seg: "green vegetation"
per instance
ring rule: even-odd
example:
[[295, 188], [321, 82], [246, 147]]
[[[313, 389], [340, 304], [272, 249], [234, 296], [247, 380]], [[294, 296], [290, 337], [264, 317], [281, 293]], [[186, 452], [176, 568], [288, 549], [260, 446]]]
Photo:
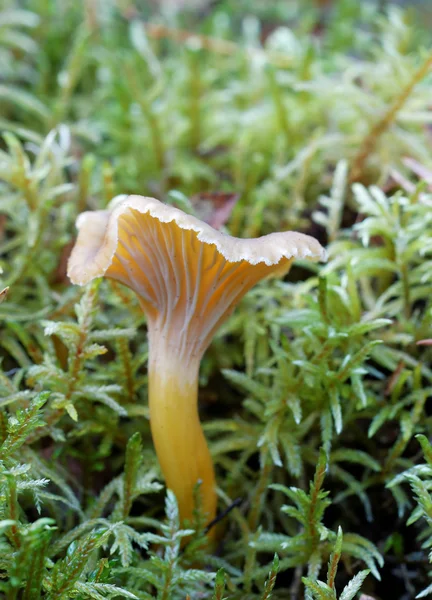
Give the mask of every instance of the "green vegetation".
[[[146, 1], [3, 0], [0, 18], [0, 291], [9, 286], [0, 303], [0, 597], [10, 600], [126, 598], [264, 600], [270, 599], [347, 600], [366, 593], [376, 600], [432, 596], [432, 412], [432, 139], [430, 34], [413, 6], [407, 11], [386, 2], [333, 1], [216, 2], [211, 9], [165, 13]], [[249, 237], [294, 228], [317, 237], [328, 248], [329, 260], [325, 265], [298, 262], [284, 281], [264, 281], [248, 294], [207, 351], [201, 368], [200, 409], [217, 474], [221, 522], [217, 547], [209, 549], [198, 504], [193, 523], [180, 524], [175, 496], [164, 488], [151, 440], [147, 407], [147, 341], [144, 315], [131, 291], [105, 279], [83, 289], [70, 285], [65, 273], [78, 213], [105, 207], [113, 196], [126, 193], [149, 195], [201, 216], [218, 217], [233, 236]], [[228, 221], [219, 208], [238, 196]]]

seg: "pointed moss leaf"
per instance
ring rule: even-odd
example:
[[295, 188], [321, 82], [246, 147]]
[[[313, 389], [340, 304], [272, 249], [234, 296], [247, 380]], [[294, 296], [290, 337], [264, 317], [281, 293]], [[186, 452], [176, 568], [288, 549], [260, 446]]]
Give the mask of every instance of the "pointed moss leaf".
[[324, 410], [321, 415], [320, 421], [321, 427], [322, 443], [326, 453], [328, 454], [330, 453], [332, 438], [333, 431], [332, 416], [330, 410]]
[[72, 542], [67, 551], [65, 559], [57, 562], [53, 574], [55, 578], [55, 583], [51, 593], [54, 598], [56, 593], [59, 596], [63, 595], [72, 590], [75, 584], [79, 579], [87, 564], [93, 552], [104, 544], [111, 534], [111, 529], [100, 528], [89, 533], [81, 540]]
[[412, 416], [406, 413], [401, 415], [400, 421], [400, 425], [402, 437], [406, 442], [408, 442], [412, 436], [414, 427], [414, 424], [412, 420]]
[[[343, 552], [348, 554], [361, 560], [365, 563], [370, 571], [379, 582], [381, 578], [376, 565], [382, 566], [382, 559], [381, 555], [376, 556], [372, 545], [369, 541], [370, 547], [359, 543], [359, 539], [362, 536], [354, 536], [356, 539], [352, 542], [352, 534], [345, 534], [343, 542]], [[362, 538], [363, 542], [367, 541]]]
[[196, 569], [188, 569], [183, 571], [178, 572], [172, 580], [177, 584], [185, 584], [195, 582], [200, 582], [213, 583], [215, 576], [213, 573], [206, 572], [202, 570]]
[[72, 403], [69, 402], [63, 405], [66, 411], [73, 421], [77, 422], [78, 420], [78, 414], [76, 409]]
[[98, 356], [101, 356], [107, 353], [107, 351], [108, 351], [106, 347], [99, 344], [93, 343], [87, 346], [86, 347], [84, 351], [83, 349], [82, 355], [83, 359], [90, 360]]
[[0, 27], [22, 27], [35, 28], [40, 22], [40, 17], [36, 13], [26, 10], [15, 8], [17, 9], [8, 9], [4, 8], [0, 14]]
[[281, 419], [280, 415], [276, 415], [276, 416], [270, 419], [265, 428], [263, 435], [259, 439], [257, 444], [259, 448], [264, 447], [268, 448], [273, 462], [277, 466], [282, 466], [282, 461], [280, 456], [278, 447], [279, 441], [279, 430], [281, 426]]
[[328, 308], [327, 301], [327, 277], [319, 277], [318, 294], [318, 298], [319, 306], [321, 314], [323, 320], [327, 323], [329, 322]]
[[270, 551], [274, 552], [277, 548], [278, 549], [282, 548], [282, 545], [288, 543], [289, 539], [287, 535], [283, 534], [262, 532], [259, 537], [256, 541], [252, 540], [249, 545], [254, 548], [258, 548], [265, 551]]
[[361, 403], [362, 408], [366, 407], [368, 402], [364, 384], [362, 379], [358, 373], [352, 373], [351, 376], [351, 381], [354, 392]]
[[172, 490], [168, 489], [167, 490], [165, 504], [165, 513], [168, 521], [168, 525], [170, 528], [178, 530], [179, 526], [179, 513], [177, 501], [175, 495]]
[[306, 588], [312, 595], [315, 600], [337, 600], [336, 595], [333, 589], [329, 588], [329, 586], [322, 581], [316, 580], [310, 577], [302, 577], [302, 581]]
[[364, 451], [358, 450], [354, 450], [347, 448], [341, 448], [331, 453], [331, 463], [335, 462], [343, 462], [345, 461], [360, 464], [377, 472], [381, 471], [381, 466], [378, 461], [377, 461]]
[[291, 474], [297, 477], [299, 477], [302, 471], [302, 457], [300, 445], [298, 443], [291, 435], [286, 435], [280, 440], [285, 456], [288, 469]]
[[295, 423], [298, 424], [301, 422], [302, 418], [302, 410], [300, 398], [296, 396], [290, 395], [286, 400], [287, 405], [288, 405], [292, 412]]
[[343, 427], [342, 416], [342, 410], [340, 402], [340, 398], [337, 389], [333, 387], [329, 391], [330, 401], [330, 405], [335, 426], [336, 433], [339, 435], [342, 431]]
[[424, 598], [431, 595], [432, 593], [432, 584], [431, 584], [428, 586], [415, 596], [416, 599]]
[[40, 410], [47, 401], [50, 395], [50, 392], [43, 392], [34, 397], [27, 408], [23, 410], [19, 410], [16, 414], [16, 416], [10, 417], [8, 424], [8, 434], [0, 448], [0, 458], [4, 459], [25, 444], [28, 436], [32, 431], [44, 424], [41, 417]]
[[398, 486], [393, 486], [390, 490], [395, 500], [397, 507], [398, 513], [398, 517], [402, 519], [410, 505], [411, 505], [410, 500], [405, 492], [402, 488]]
[[322, 487], [327, 469], [327, 465], [328, 463], [327, 458], [327, 454], [324, 448], [320, 448], [319, 452], [319, 456], [314, 478], [313, 485], [314, 490], [318, 490]]
[[407, 524], [412, 524], [422, 515], [429, 519], [432, 512], [432, 497], [431, 497], [428, 484], [423, 481], [418, 477], [412, 474], [408, 474], [406, 477], [409, 481], [412, 489], [416, 497], [417, 502], [419, 506], [414, 511], [409, 519], [408, 518]]
[[[307, 575], [308, 577], [316, 580], [317, 579], [322, 566], [322, 559], [321, 552], [318, 548], [312, 552], [309, 557], [308, 564]], [[323, 582], [319, 582], [321, 585], [321, 587], [328, 587]]]
[[195, 211], [194, 207], [189, 198], [182, 192], [178, 190], [170, 190], [167, 195], [168, 203], [173, 204], [183, 211], [188, 214], [194, 215]]
[[246, 373], [249, 377], [253, 374], [255, 366], [255, 355], [259, 329], [256, 325], [250, 322], [245, 321], [245, 325], [243, 330], [244, 346], [245, 359], [246, 369]]
[[[376, 319], [370, 322], [360, 323], [352, 325], [348, 330], [350, 335], [364, 335], [370, 332], [384, 327], [393, 323], [391, 319], [380, 318], [382, 319]], [[378, 340], [374, 341], [378, 343]]]
[[0, 532], [2, 532], [8, 528], [16, 523], [16, 521], [11, 519], [4, 519], [0, 521]]
[[122, 566], [125, 567], [129, 566], [131, 564], [133, 556], [133, 550], [130, 538], [128, 534], [127, 529], [121, 526], [117, 526], [113, 531], [114, 535], [114, 542], [110, 549], [110, 553], [114, 554], [119, 551]]
[[82, 386], [80, 391], [76, 392], [75, 396], [89, 399], [93, 399], [105, 405], [121, 416], [127, 416], [127, 412], [125, 408], [118, 403], [111, 395], [111, 393], [120, 391], [121, 388], [114, 386], [99, 387], [95, 386]]
[[281, 316], [278, 316], [274, 319], [277, 324], [288, 326], [305, 327], [316, 324], [317, 316], [316, 311], [309, 309], [298, 309], [296, 310], [286, 311], [282, 312]]
[[163, 485], [157, 481], [152, 480], [156, 478], [156, 473], [148, 472], [143, 475], [139, 475], [139, 476], [136, 482], [136, 486], [135, 491], [139, 494], [145, 494], [158, 492], [163, 489]]
[[369, 570], [363, 570], [353, 577], [350, 582], [346, 585], [341, 594], [339, 600], [352, 600], [360, 589], [364, 581], [369, 573]]
[[43, 487], [47, 485], [50, 481], [47, 479], [29, 479], [27, 480], [18, 482], [17, 489], [22, 490], [27, 489], [31, 489], [34, 491], [39, 487]]
[[142, 448], [141, 435], [137, 432], [129, 439], [126, 449], [125, 465], [123, 479], [123, 501], [122, 514], [124, 520], [129, 514], [136, 491], [139, 470], [142, 463]]
[[138, 596], [127, 590], [125, 588], [119, 587], [113, 584], [101, 583], [89, 583], [77, 582], [74, 588], [78, 593], [82, 594], [86, 597], [92, 598], [95, 600], [99, 600], [109, 598], [128, 598], [132, 600], [138, 600]]
[[392, 411], [391, 407], [384, 407], [373, 419], [369, 427], [368, 434], [368, 438], [372, 438], [382, 426], [390, 417]]
[[214, 586], [214, 590], [212, 600], [223, 600], [224, 596], [225, 588], [225, 572], [223, 568], [220, 568], [217, 572], [215, 577]]
[[372, 197], [368, 189], [364, 186], [356, 182], [352, 187], [357, 203], [358, 203], [362, 213], [375, 216], [382, 216], [385, 212], [385, 203], [379, 206]]
[[277, 553], [275, 553], [269, 574], [264, 586], [264, 590], [262, 595], [261, 600], [267, 600], [271, 598], [274, 587], [276, 583], [276, 578], [279, 570], [280, 562]]
[[343, 536], [341, 527], [338, 527], [337, 535], [333, 550], [330, 556], [328, 565], [327, 578], [327, 584], [330, 588], [334, 588], [334, 584], [338, 566], [339, 561], [341, 556]]
[[132, 328], [125, 328], [121, 329], [119, 328], [117, 329], [106, 330], [100, 331], [94, 331], [90, 333], [88, 337], [89, 341], [105, 341], [120, 338], [125, 338], [130, 339], [136, 336], [136, 330]]
[[12, 106], [16, 106], [38, 118], [43, 122], [47, 121], [49, 117], [49, 112], [46, 106], [38, 99], [33, 95], [15, 86], [9, 85], [0, 85], [0, 99], [11, 104]]
[[242, 373], [232, 370], [227, 369], [223, 369], [223, 373], [226, 378], [232, 383], [243, 391], [247, 392], [259, 399], [265, 401], [268, 399], [269, 392], [266, 387], [258, 383], [251, 378]]
[[427, 462], [432, 468], [432, 446], [427, 438], [423, 434], [419, 434], [415, 436], [418, 441], [420, 444], [423, 451], [424, 456], [427, 461]]
[[295, 519], [300, 523], [305, 526], [307, 522], [307, 520], [306, 516], [302, 514], [302, 512], [298, 509], [294, 507], [285, 505], [281, 509], [283, 513], [290, 517]]
[[49, 321], [45, 320], [47, 321], [43, 321], [45, 335], [49, 336], [56, 335], [60, 337], [64, 341], [66, 345], [71, 344], [76, 344], [79, 338], [80, 334], [78, 326], [76, 324], [53, 322], [55, 321]]
[[0, 398], [0, 406], [6, 406], [15, 402], [21, 401], [29, 399], [32, 395], [32, 392], [29, 390], [23, 390], [25, 391], [15, 393], [4, 397]]

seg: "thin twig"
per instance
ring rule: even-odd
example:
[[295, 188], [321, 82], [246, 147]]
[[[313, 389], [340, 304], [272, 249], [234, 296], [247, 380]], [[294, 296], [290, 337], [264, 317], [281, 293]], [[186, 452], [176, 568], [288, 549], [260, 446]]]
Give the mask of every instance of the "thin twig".
[[292, 62], [291, 57], [287, 56], [280, 52], [266, 51], [262, 49], [250, 47], [244, 47], [231, 41], [198, 34], [180, 29], [167, 27], [163, 25], [146, 23], [144, 26], [148, 36], [154, 39], [160, 39], [167, 38], [183, 44], [190, 42], [201, 48], [220, 54], [227, 55], [235, 55], [241, 53], [245, 53], [248, 57], [259, 56], [265, 56], [270, 63], [280, 68], [285, 68], [291, 66]]
[[399, 112], [411, 94], [414, 88], [427, 74], [432, 66], [432, 54], [430, 54], [420, 67], [414, 74], [410, 81], [379, 121], [373, 125], [364, 139], [353, 161], [349, 181], [352, 183], [360, 179], [363, 173], [366, 160], [375, 148], [379, 138], [392, 124], [395, 120]]
[[204, 533], [208, 533], [210, 529], [216, 525], [226, 517], [234, 508], [239, 507], [243, 500], [242, 498], [236, 498], [227, 508], [216, 516], [207, 526]]

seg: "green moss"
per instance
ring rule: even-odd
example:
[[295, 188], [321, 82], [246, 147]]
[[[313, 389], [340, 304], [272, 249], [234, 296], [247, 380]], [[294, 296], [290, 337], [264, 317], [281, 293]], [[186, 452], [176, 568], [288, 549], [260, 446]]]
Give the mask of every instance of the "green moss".
[[[432, 326], [432, 165], [430, 155], [430, 56], [423, 46], [429, 40], [419, 12], [352, 0], [338, 0], [321, 9], [318, 2], [221, 2], [208, 9], [164, 15], [144, 3], [6, 0], [0, 13], [0, 129], [0, 290], [10, 287], [0, 306], [0, 595], [9, 600], [85, 598], [242, 599], [294, 598], [348, 600], [361, 590], [375, 598], [410, 598], [430, 595], [431, 466]], [[291, 227], [313, 235], [329, 248], [327, 265], [297, 264], [285, 281], [266, 281], [250, 292], [216, 337], [203, 362], [201, 373], [201, 412], [217, 472], [222, 519], [218, 548], [208, 549], [199, 505], [193, 523], [180, 524], [175, 497], [164, 489], [148, 426], [145, 319], [134, 296], [120, 285], [102, 280], [82, 290], [71, 286], [64, 273], [79, 212], [105, 207], [114, 194], [127, 193], [149, 195], [198, 213], [203, 192], [239, 194], [226, 230], [244, 238]]]

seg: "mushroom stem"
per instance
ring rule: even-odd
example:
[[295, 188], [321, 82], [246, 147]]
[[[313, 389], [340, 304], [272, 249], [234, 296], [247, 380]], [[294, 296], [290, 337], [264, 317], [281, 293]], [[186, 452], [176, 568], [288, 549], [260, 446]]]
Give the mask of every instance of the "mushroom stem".
[[202, 510], [207, 522], [213, 520], [216, 514], [216, 502], [215, 479], [213, 464], [200, 422], [198, 411], [198, 385], [199, 359], [193, 358], [186, 362], [163, 343], [151, 336], [149, 363], [149, 403], [151, 432], [158, 459], [168, 487], [176, 494], [181, 518], [192, 520], [194, 507], [194, 489], [198, 482]]

